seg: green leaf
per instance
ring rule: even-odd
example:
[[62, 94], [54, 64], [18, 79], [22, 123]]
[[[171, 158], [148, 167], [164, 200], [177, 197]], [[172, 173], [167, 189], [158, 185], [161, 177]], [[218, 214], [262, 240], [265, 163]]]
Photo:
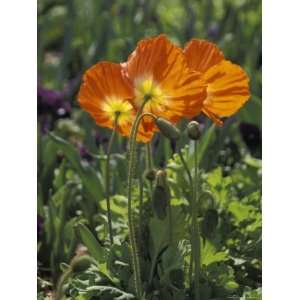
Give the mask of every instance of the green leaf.
[[259, 288], [255, 290], [253, 290], [248, 287], [246, 287], [242, 297], [239, 299], [242, 300], [252, 299], [255, 300], [261, 300], [262, 298], [262, 290], [263, 289]]
[[223, 264], [225, 263], [222, 263], [218, 264], [211, 264], [207, 269], [208, 273], [208, 277], [212, 280], [219, 286], [221, 286], [227, 290], [227, 292], [231, 293], [239, 287], [238, 283], [236, 282], [234, 269], [229, 265]]
[[62, 254], [64, 250], [64, 245], [65, 241], [64, 232], [65, 226], [67, 222], [67, 216], [69, 208], [70, 202], [71, 197], [70, 197], [72, 190], [73, 185], [68, 183], [63, 186], [52, 196], [51, 201], [53, 205], [52, 209], [53, 209], [53, 219], [55, 230], [55, 235], [54, 250], [56, 257]]
[[208, 266], [211, 264], [224, 261], [227, 261], [229, 258], [227, 253], [223, 251], [219, 252], [215, 249], [214, 245], [208, 240], [203, 241], [202, 239], [201, 241], [201, 253], [200, 251], [201, 263], [203, 265]]
[[40, 157], [41, 173], [38, 179], [40, 183], [41, 189], [41, 193], [44, 199], [47, 199], [48, 193], [49, 190], [52, 184], [53, 174], [54, 176], [54, 170], [56, 163], [56, 146], [54, 142], [48, 137], [50, 136], [46, 136], [41, 139], [40, 153]]
[[244, 162], [248, 165], [255, 168], [260, 169], [262, 168], [262, 160], [260, 159], [255, 158], [250, 155], [246, 155], [244, 159]]
[[253, 212], [255, 211], [255, 207], [241, 203], [237, 201], [234, 201], [229, 204], [228, 211], [232, 213], [236, 220], [237, 224], [241, 223], [243, 221], [251, 219], [251, 214], [253, 217]]
[[176, 245], [169, 247], [168, 248], [162, 255], [161, 260], [161, 272], [160, 279], [161, 277], [161, 282], [165, 282], [168, 284], [177, 286], [179, 288], [183, 288], [183, 286], [184, 280], [178, 280], [183, 274], [184, 259], [180, 251]]
[[86, 288], [85, 292], [89, 294], [89, 296], [93, 295], [94, 296], [102, 296], [104, 300], [105, 299], [125, 300], [128, 300], [135, 299], [135, 296], [131, 294], [125, 292], [115, 287], [98, 285], [96, 286], [90, 286]]
[[76, 226], [76, 230], [82, 243], [87, 247], [91, 255], [100, 263], [104, 263], [106, 260], [108, 256], [107, 251], [100, 244], [89, 229], [83, 224], [82, 225], [81, 223]]
[[228, 201], [229, 195], [229, 191], [228, 186], [232, 183], [232, 179], [230, 176], [224, 177], [223, 176], [221, 167], [218, 167], [210, 172], [207, 177], [206, 182], [210, 185], [210, 189], [215, 199], [220, 206], [225, 205]]
[[[114, 195], [110, 198], [110, 202], [111, 210], [112, 212], [122, 216], [126, 216], [127, 214], [127, 202], [128, 204], [127, 197], [126, 197], [122, 195]], [[100, 205], [103, 210], [106, 210], [107, 208], [106, 203], [102, 201], [101, 200]]]
[[[168, 214], [165, 219], [161, 220], [155, 217], [151, 218], [149, 223], [150, 233], [151, 238], [153, 245], [152, 254], [152, 258], [159, 254], [162, 249], [166, 247], [169, 243], [169, 227]], [[173, 222], [172, 226], [173, 236], [173, 242], [180, 240], [184, 236], [185, 232], [184, 225], [183, 227], [184, 221], [184, 216], [180, 207], [172, 207], [172, 218]]]
[[82, 183], [88, 194], [95, 201], [98, 203], [98, 200], [104, 197], [104, 192], [103, 181], [99, 174], [97, 174], [95, 170], [88, 165], [82, 165], [80, 156], [78, 152], [75, 147], [65, 140], [51, 133], [48, 134], [57, 146], [57, 149], [60, 149], [64, 154], [73, 167], [81, 178]]
[[100, 264], [99, 265], [99, 271], [111, 281], [111, 282], [116, 283], [118, 280], [115, 278], [111, 277], [111, 275], [108, 268], [107, 262]]

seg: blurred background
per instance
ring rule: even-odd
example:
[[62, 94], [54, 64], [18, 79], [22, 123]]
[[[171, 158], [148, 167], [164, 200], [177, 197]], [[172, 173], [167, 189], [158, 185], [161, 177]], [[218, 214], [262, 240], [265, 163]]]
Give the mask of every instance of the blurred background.
[[107, 60], [117, 62], [125, 61], [140, 39], [145, 37], [164, 33], [177, 44], [183, 46], [192, 38], [207, 39], [216, 43], [223, 51], [226, 57], [233, 62], [242, 65], [251, 79], [251, 99], [239, 113], [225, 123], [225, 127], [236, 128], [233, 135], [242, 140], [244, 147], [256, 158], [261, 158], [261, 0], [212, 0], [208, 1], [194, 0], [113, 0], [109, 1], [99, 0], [38, 0], [38, 110], [39, 130], [42, 135], [50, 130], [55, 130], [60, 135], [74, 142], [83, 156], [96, 151], [99, 144], [106, 143], [110, 131], [105, 129], [97, 128], [87, 114], [79, 109], [76, 99], [83, 72], [100, 60]]

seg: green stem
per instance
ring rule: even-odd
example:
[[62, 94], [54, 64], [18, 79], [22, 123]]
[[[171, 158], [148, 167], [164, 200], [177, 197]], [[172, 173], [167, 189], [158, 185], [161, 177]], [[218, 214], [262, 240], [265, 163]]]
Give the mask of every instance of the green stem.
[[168, 223], [169, 227], [169, 241], [170, 245], [172, 244], [173, 240], [173, 234], [172, 217], [171, 202], [171, 197], [168, 202], [168, 219], [169, 225]]
[[188, 176], [189, 181], [191, 189], [192, 191], [193, 183], [193, 179], [191, 173], [185, 160], [182, 154], [181, 150], [179, 150], [178, 153], [184, 168]]
[[63, 286], [67, 280], [71, 277], [72, 273], [72, 271], [73, 270], [69, 269], [63, 273], [59, 279], [56, 290], [55, 296], [55, 300], [59, 300], [62, 299], [63, 295]]
[[114, 125], [113, 129], [108, 145], [107, 151], [106, 168], [106, 196], [107, 212], [109, 235], [111, 245], [114, 243], [112, 225], [112, 221], [110, 203], [110, 159], [112, 147], [116, 131], [119, 115], [120, 114], [116, 114], [115, 117]]
[[[143, 208], [143, 176], [142, 167], [141, 168], [139, 174], [139, 222], [140, 240], [142, 237], [142, 232]], [[139, 162], [140, 160], [140, 165], [142, 166], [142, 162], [141, 155], [142, 157], [142, 152], [140, 152], [140, 157]]]
[[152, 151], [151, 144], [150, 142], [146, 144], [147, 161], [147, 167], [148, 169], [152, 169], [153, 167], [153, 162]]
[[[153, 168], [153, 162], [152, 151], [151, 144], [150, 142], [146, 144], [146, 148], [147, 164], [147, 168], [148, 170], [152, 170]], [[153, 189], [153, 183], [151, 180], [149, 185], [150, 187], [150, 195], [152, 195]]]
[[[189, 267], [189, 279], [190, 289], [192, 289], [193, 272], [194, 264], [194, 260], [193, 245], [191, 248], [190, 262]], [[192, 244], [192, 236], [191, 238], [191, 246]]]
[[136, 117], [131, 130], [129, 144], [129, 152], [128, 175], [128, 185], [127, 183], [128, 189], [127, 193], [128, 203], [128, 216], [129, 236], [131, 247], [131, 253], [132, 259], [135, 290], [139, 300], [142, 299], [142, 284], [141, 279], [139, 258], [138, 254], [138, 250], [136, 241], [134, 223], [132, 209], [132, 184], [134, 172], [135, 165], [136, 139], [139, 124], [143, 117], [142, 113], [147, 100], [145, 100], [142, 105], [139, 109], [137, 113]]
[[194, 245], [194, 249], [193, 254], [194, 252], [195, 272], [195, 299], [198, 300], [200, 299], [200, 246], [200, 242], [199, 229], [197, 219], [197, 203], [198, 175], [198, 167], [197, 146], [197, 140], [195, 140], [194, 143], [194, 179], [192, 203], [192, 222]]
[[[187, 174], [190, 185], [191, 191], [190, 211], [191, 216], [193, 216], [194, 206], [194, 187], [193, 189], [194, 184], [192, 176], [188, 166], [182, 154], [181, 150], [179, 150], [178, 153], [183, 166]], [[194, 239], [195, 233], [195, 227], [192, 222], [191, 238], [190, 243], [191, 241], [191, 252], [189, 270], [189, 277], [190, 289], [192, 285], [193, 268], [194, 264], [195, 248], [196, 248], [195, 241], [195, 237]]]

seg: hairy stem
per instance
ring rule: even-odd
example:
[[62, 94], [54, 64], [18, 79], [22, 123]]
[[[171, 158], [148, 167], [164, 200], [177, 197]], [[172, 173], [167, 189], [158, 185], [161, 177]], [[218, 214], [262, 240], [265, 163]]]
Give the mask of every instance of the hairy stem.
[[168, 214], [169, 236], [169, 241], [170, 245], [172, 244], [173, 240], [173, 227], [172, 214], [171, 203], [171, 199], [169, 199], [167, 206], [168, 204]]
[[73, 270], [69, 269], [63, 273], [59, 279], [59, 280], [57, 284], [55, 296], [55, 300], [61, 300], [63, 297], [63, 286], [67, 280], [71, 277], [72, 273], [72, 271]]
[[115, 117], [114, 125], [113, 130], [111, 136], [109, 140], [107, 151], [106, 168], [106, 196], [107, 212], [109, 235], [111, 245], [114, 243], [112, 225], [112, 221], [110, 203], [110, 159], [112, 147], [116, 131], [119, 115], [120, 114], [116, 114]]
[[[147, 168], [148, 170], [152, 170], [153, 168], [153, 162], [152, 151], [151, 144], [150, 142], [146, 144], [146, 150], [147, 164]], [[153, 189], [153, 183], [154, 182], [150, 181], [150, 195], [152, 195]]]
[[[179, 150], [178, 153], [183, 166], [187, 174], [190, 186], [191, 192], [190, 211], [191, 217], [193, 215], [194, 207], [194, 184], [192, 176], [188, 166], [182, 154], [181, 150]], [[196, 245], [195, 244], [195, 237], [194, 239], [195, 233], [195, 227], [192, 222], [191, 239], [190, 237], [191, 247], [190, 263], [189, 268], [189, 277], [190, 289], [192, 286], [192, 281], [193, 273], [195, 250]], [[193, 221], [193, 217], [192, 217], [192, 219]]]
[[[141, 168], [139, 174], [139, 228], [140, 238], [142, 238], [142, 232], [143, 208], [143, 190], [144, 186], [143, 185], [143, 176], [142, 167]], [[139, 156], [140, 165], [142, 166], [142, 158], [141, 159], [142, 153], [142, 151], [140, 151]]]
[[194, 247], [193, 254], [194, 252], [195, 272], [195, 283], [194, 281], [195, 289], [195, 299], [198, 300], [200, 299], [200, 282], [199, 284], [200, 278], [200, 242], [199, 229], [197, 219], [197, 214], [198, 210], [197, 207], [197, 203], [198, 175], [198, 167], [197, 146], [197, 140], [195, 140], [194, 143], [194, 178], [193, 191], [193, 195], [192, 200], [193, 198], [192, 207], [193, 207], [192, 212], [192, 223], [193, 231]]
[[181, 161], [186, 172], [188, 176], [188, 178], [190, 185], [192, 191], [193, 185], [193, 179], [191, 173], [185, 160], [182, 154], [181, 150], [179, 150], [178, 153]]
[[127, 193], [128, 203], [128, 216], [129, 236], [131, 247], [131, 252], [134, 277], [134, 282], [136, 294], [138, 299], [142, 299], [142, 283], [141, 279], [139, 258], [138, 253], [138, 249], [136, 241], [134, 223], [132, 209], [132, 184], [134, 173], [135, 164], [136, 144], [136, 138], [138, 130], [139, 124], [141, 122], [143, 115], [142, 115], [144, 107], [148, 100], [145, 100], [142, 105], [138, 111], [134, 122], [131, 130], [129, 144], [129, 154], [128, 177], [128, 181], [127, 185], [128, 189]]
[[150, 142], [146, 144], [146, 148], [147, 162], [147, 168], [151, 169], [152, 167], [153, 169], [153, 162], [152, 151], [151, 144]]
[[[191, 242], [191, 246], [192, 244], [191, 249], [190, 259], [189, 266], [189, 281], [190, 289], [192, 289], [193, 276], [194, 260], [193, 245], [192, 241]], [[191, 239], [192, 240], [192, 236]]]

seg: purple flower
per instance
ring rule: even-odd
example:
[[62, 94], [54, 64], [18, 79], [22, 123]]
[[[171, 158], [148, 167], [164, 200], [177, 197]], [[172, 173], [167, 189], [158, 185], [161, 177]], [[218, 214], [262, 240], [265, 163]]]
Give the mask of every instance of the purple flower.
[[219, 32], [219, 25], [216, 23], [214, 23], [210, 25], [207, 30], [207, 34], [208, 38], [216, 38], [218, 36]]
[[59, 118], [65, 118], [70, 116], [71, 109], [71, 105], [69, 101], [65, 100], [67, 96], [67, 91], [59, 91], [55, 90], [47, 89], [40, 85], [38, 85], [37, 90], [37, 97], [38, 101], [37, 106], [39, 119], [41, 123], [41, 127], [42, 133], [44, 133], [51, 129], [55, 120]]
[[37, 92], [37, 96], [41, 103], [50, 107], [53, 107], [61, 104], [64, 98], [64, 93], [60, 91], [53, 90], [47, 89], [43, 87], [38, 85]]
[[40, 237], [42, 233], [44, 225], [44, 221], [42, 217], [39, 215], [37, 215], [37, 236]]
[[88, 151], [87, 147], [80, 143], [78, 143], [78, 147], [80, 156], [84, 159], [88, 161], [91, 161], [93, 158], [89, 151]]

